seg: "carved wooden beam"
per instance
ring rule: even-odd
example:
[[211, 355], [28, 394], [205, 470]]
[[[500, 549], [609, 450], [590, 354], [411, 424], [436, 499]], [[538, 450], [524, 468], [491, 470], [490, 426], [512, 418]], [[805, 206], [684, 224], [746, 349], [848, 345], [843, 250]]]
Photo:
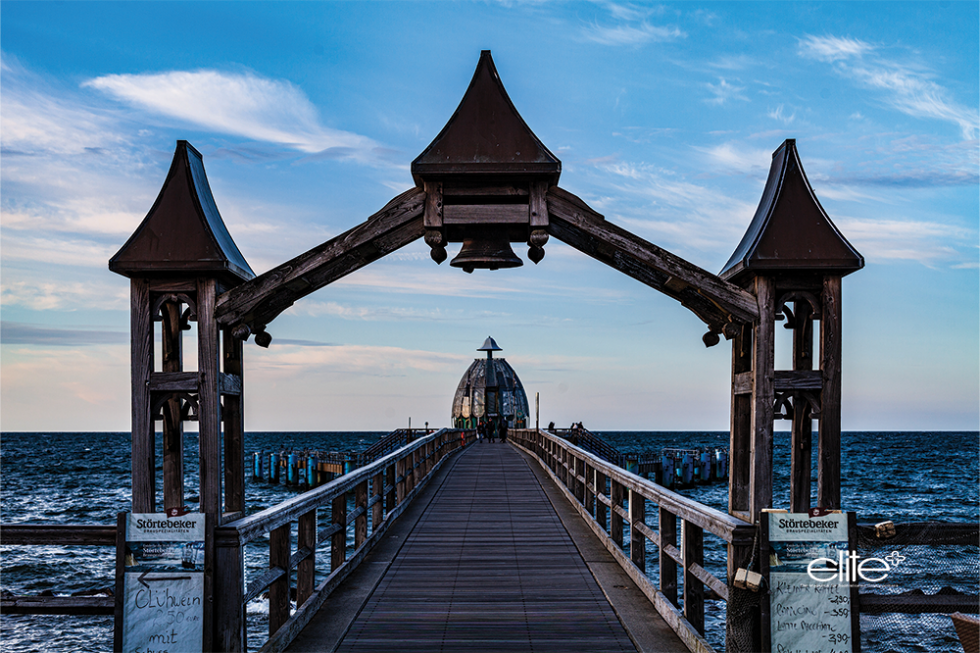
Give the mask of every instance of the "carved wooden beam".
[[412, 188], [389, 202], [385, 207], [361, 224], [340, 235], [273, 269], [220, 295], [217, 300], [216, 317], [219, 325], [235, 327], [237, 337], [246, 337], [250, 333], [263, 333], [265, 326], [297, 300], [390, 253], [421, 237], [424, 232], [422, 219], [426, 194], [422, 189]]
[[678, 300], [708, 325], [712, 332], [729, 334], [725, 326], [731, 323], [752, 323], [758, 319], [758, 304], [754, 295], [607, 221], [578, 197], [559, 187], [551, 187], [546, 195], [550, 222], [548, 228], [549, 233], [586, 254]]

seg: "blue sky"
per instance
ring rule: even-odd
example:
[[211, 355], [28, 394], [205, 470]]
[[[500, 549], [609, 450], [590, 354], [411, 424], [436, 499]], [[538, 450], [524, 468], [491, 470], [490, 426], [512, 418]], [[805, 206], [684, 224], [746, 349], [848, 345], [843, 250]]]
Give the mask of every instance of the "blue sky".
[[[0, 427], [4, 430], [129, 430], [128, 280], [108, 272], [106, 263], [147, 213], [164, 179], [177, 139], [187, 139], [202, 152], [215, 197], [229, 230], [254, 270], [260, 273], [360, 223], [412, 183], [408, 166], [447, 122], [470, 80], [482, 49], [490, 49], [510, 97], [532, 130], [564, 163], [560, 185], [583, 198], [608, 219], [712, 272], [720, 270], [740, 239], [759, 201], [772, 152], [786, 138], [796, 138], [805, 169], [823, 207], [868, 263], [844, 281], [843, 427], [850, 430], [977, 429], [980, 418], [980, 298], [978, 260], [978, 3], [628, 3], [605, 2], [69, 3], [3, 1], [0, 29], [0, 242], [3, 328], [0, 332]], [[496, 339], [532, 397], [540, 392], [542, 422], [582, 422], [594, 429], [728, 429], [730, 346], [703, 347], [703, 324], [679, 304], [552, 239], [541, 265], [469, 275], [432, 262], [420, 241], [304, 299], [270, 325], [272, 348], [246, 347], [247, 430], [386, 430], [412, 423], [448, 424], [453, 389], [488, 334]], [[776, 366], [787, 367], [789, 342], [780, 329]]]

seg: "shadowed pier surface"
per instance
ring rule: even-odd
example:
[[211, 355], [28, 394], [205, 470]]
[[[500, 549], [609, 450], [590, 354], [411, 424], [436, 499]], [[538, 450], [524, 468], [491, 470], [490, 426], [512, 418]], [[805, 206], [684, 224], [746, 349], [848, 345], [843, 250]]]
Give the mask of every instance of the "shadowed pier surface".
[[636, 651], [634, 646], [524, 458], [508, 445], [481, 443], [463, 452], [340, 644], [339, 651], [572, 651]]

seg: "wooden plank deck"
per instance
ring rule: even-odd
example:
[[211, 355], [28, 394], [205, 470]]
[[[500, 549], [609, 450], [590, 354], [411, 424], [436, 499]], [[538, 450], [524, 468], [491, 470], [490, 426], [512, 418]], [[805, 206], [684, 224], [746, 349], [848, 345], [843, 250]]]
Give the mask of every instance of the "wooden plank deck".
[[[394, 528], [381, 543], [376, 560], [370, 558], [325, 606], [288, 650], [369, 652], [416, 651], [638, 651], [619, 618], [624, 618], [643, 651], [687, 651], [634, 585], [627, 604], [613, 608], [607, 597], [623, 596], [632, 582], [597, 542], [579, 542], [587, 528], [566, 530], [572, 510], [562, 519], [542, 485], [551, 481], [531, 467], [527, 458], [508, 444], [481, 442], [468, 447], [417, 502], [423, 503], [415, 516], [404, 514], [401, 534]], [[620, 575], [611, 581], [614, 567]], [[646, 607], [637, 608], [637, 596]]]

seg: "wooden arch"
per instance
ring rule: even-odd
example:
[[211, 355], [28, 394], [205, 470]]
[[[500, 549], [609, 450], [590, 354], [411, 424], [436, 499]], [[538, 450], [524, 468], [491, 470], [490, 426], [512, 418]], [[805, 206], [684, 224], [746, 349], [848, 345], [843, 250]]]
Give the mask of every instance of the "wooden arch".
[[[424, 218], [427, 192], [417, 187], [398, 196], [360, 225], [220, 295], [216, 305], [216, 319], [220, 325], [235, 327], [237, 336], [247, 338], [250, 333], [262, 333], [270, 322], [299, 299], [422, 237], [425, 233]], [[749, 292], [607, 221], [577, 196], [554, 185], [545, 194], [547, 220], [544, 226], [547, 233], [588, 255], [678, 300], [707, 324], [711, 332], [731, 334], [728, 324], [754, 323], [758, 316], [757, 298]], [[491, 217], [484, 224], [496, 224]]]

